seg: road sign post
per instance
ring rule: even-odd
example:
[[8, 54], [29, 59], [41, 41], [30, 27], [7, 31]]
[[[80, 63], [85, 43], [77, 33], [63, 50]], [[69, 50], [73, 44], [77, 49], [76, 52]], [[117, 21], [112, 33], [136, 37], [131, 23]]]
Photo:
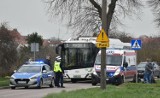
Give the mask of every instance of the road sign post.
[[106, 89], [106, 47], [109, 47], [109, 39], [107, 35], [106, 34], [105, 30], [103, 29], [102, 29], [97, 37], [96, 43], [97, 41], [96, 46], [99, 48], [101, 48], [101, 81], [100, 79], [101, 83], [100, 81], [101, 87], [101, 89]]
[[34, 52], [34, 61], [35, 59], [36, 54], [35, 53], [39, 51], [39, 43], [31, 43], [31, 52]]
[[137, 50], [140, 50], [142, 46], [141, 40], [139, 39], [135, 40], [134, 38], [132, 41], [131, 39], [131, 49], [135, 50], [136, 54], [136, 84], [138, 79], [137, 70]]
[[[102, 90], [106, 89], [106, 47], [102, 47], [101, 50], [102, 55], [101, 56], [101, 78], [100, 80], [101, 82], [100, 81], [101, 89], [104, 89]], [[102, 31], [103, 29], [105, 33], [102, 34], [102, 39], [103, 37], [104, 39], [104, 35], [103, 34], [106, 34], [107, 22], [107, 16], [106, 18], [107, 14], [106, 16], [107, 6], [106, 8], [107, 4], [107, 0], [102, 0]]]

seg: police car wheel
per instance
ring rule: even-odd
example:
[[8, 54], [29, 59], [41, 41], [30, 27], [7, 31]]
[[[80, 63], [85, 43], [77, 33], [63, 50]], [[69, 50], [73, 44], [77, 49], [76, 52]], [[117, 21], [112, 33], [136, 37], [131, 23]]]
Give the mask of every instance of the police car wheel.
[[52, 87], [54, 87], [54, 78], [52, 78], [51, 83], [49, 86]]
[[41, 78], [38, 88], [41, 89], [41, 88], [43, 84], [43, 82]]

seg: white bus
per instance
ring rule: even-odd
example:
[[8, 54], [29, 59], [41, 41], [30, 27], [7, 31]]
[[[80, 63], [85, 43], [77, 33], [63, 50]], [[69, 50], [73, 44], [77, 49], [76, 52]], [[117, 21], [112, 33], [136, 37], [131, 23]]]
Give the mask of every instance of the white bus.
[[[62, 57], [62, 61], [65, 73], [64, 78], [69, 79], [74, 83], [78, 81], [79, 80], [85, 80], [90, 79], [91, 81], [91, 75], [93, 72], [93, 70], [95, 59], [99, 50], [96, 46], [96, 37], [80, 37], [76, 39], [70, 39], [65, 41], [56, 48], [57, 52]], [[110, 38], [110, 48], [126, 48], [130, 47], [130, 44], [126, 44], [122, 42], [118, 39], [114, 39]], [[126, 46], [128, 47], [125, 47]]]

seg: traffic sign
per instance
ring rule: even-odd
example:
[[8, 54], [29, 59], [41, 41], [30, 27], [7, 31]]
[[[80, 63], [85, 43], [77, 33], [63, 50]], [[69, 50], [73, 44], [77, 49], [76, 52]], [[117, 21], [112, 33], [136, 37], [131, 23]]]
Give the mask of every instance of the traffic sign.
[[109, 43], [100, 43], [102, 42], [98, 43], [95, 45], [99, 48], [104, 48], [109, 47]]
[[109, 39], [107, 35], [106, 34], [105, 30], [103, 29], [102, 29], [97, 37], [96, 42], [109, 42]]
[[131, 48], [134, 50], [140, 50], [142, 46], [141, 40], [137, 39], [139, 40], [131, 40]]
[[39, 43], [31, 43], [31, 52], [38, 52], [39, 50]]

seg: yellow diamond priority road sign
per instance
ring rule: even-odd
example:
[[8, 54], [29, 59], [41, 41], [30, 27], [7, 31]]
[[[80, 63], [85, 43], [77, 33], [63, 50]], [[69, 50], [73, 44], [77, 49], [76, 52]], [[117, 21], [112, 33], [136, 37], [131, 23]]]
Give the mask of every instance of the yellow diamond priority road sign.
[[108, 35], [107, 37], [106, 33], [104, 29], [102, 29], [97, 37], [96, 42], [109, 42]]

